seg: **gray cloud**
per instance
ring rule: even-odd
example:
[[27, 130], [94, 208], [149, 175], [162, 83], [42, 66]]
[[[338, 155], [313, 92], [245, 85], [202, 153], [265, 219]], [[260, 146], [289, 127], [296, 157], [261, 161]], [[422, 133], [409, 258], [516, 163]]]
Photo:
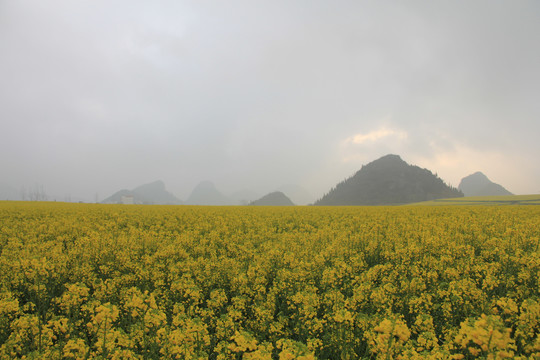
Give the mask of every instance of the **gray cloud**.
[[[376, 157], [389, 152], [401, 154], [405, 160], [431, 169], [454, 185], [470, 172], [480, 170], [515, 193], [530, 193], [540, 191], [540, 170], [534, 160], [540, 153], [539, 134], [540, 96], [540, 5], [535, 1], [509, 2], [499, 1], [413, 2], [238, 1], [160, 1], [151, 3], [132, 1], [51, 1], [43, 3], [10, 0], [0, 3], [0, 138], [2, 181], [14, 187], [43, 183], [51, 194], [77, 194], [90, 200], [97, 191], [103, 197], [123, 187], [131, 187], [160, 178], [179, 196], [185, 198], [198, 182], [209, 178], [229, 193], [244, 188], [267, 192], [287, 183], [298, 183], [317, 196]], [[391, 129], [407, 137], [384, 136], [366, 143], [345, 143], [349, 138], [382, 130]]]

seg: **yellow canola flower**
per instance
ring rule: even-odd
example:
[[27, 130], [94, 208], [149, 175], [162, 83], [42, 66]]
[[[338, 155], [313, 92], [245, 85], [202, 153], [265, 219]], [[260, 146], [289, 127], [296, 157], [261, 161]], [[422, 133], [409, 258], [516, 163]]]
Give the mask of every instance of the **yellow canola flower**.
[[84, 340], [80, 339], [70, 339], [65, 345], [62, 352], [63, 357], [67, 359], [80, 360], [87, 359], [87, 355], [89, 351], [89, 349]]
[[386, 359], [535, 358], [540, 357], [539, 250], [540, 206], [412, 207], [298, 207], [284, 208], [153, 206], [8, 202], [0, 202], [0, 358], [145, 358], [228, 359], [236, 357], [256, 359], [305, 357], [347, 359], [367, 357]]
[[98, 306], [95, 310], [95, 314], [92, 317], [92, 324], [99, 326], [108, 322], [110, 324], [118, 319], [119, 311], [117, 305], [111, 305], [110, 303], [106, 303]]
[[405, 322], [398, 318], [391, 319], [385, 318], [374, 327], [373, 330], [367, 333], [369, 346], [372, 353], [376, 355], [377, 358], [392, 358], [398, 356], [403, 350], [404, 344], [409, 340], [411, 333]]
[[515, 348], [515, 343], [511, 336], [511, 328], [505, 328], [503, 323], [499, 316], [493, 315], [487, 316], [483, 313], [479, 319], [470, 319], [462, 323], [458, 334], [454, 340], [462, 349], [466, 349], [468, 353], [474, 356], [479, 356], [483, 354], [489, 358], [506, 358], [513, 357]]
[[257, 340], [253, 336], [248, 333], [244, 331], [240, 332], [236, 331], [234, 336], [230, 339], [233, 341], [229, 347], [230, 350], [236, 352], [244, 352], [253, 351], [257, 349]]

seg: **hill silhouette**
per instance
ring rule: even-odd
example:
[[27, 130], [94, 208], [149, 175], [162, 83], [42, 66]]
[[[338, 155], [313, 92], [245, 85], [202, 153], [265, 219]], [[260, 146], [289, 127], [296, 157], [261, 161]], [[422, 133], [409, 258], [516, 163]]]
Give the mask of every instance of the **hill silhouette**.
[[386, 155], [362, 167], [359, 171], [349, 178], [338, 184], [313, 205], [389, 205], [404, 204], [443, 198], [463, 197], [463, 193], [458, 190], [447, 185], [429, 170], [408, 164], [397, 155]]
[[277, 191], [268, 194], [257, 200], [250, 203], [249, 205], [260, 206], [294, 206], [295, 204], [282, 192]]
[[133, 197], [133, 204], [151, 204], [174, 205], [182, 204], [182, 201], [166, 190], [165, 184], [160, 180], [154, 182], [142, 185], [132, 190], [128, 190], [124, 189], [119, 191], [102, 201], [102, 203], [122, 203], [126, 197]]
[[481, 172], [475, 172], [475, 173], [463, 178], [460, 183], [458, 189], [463, 192], [467, 196], [489, 196], [510, 195], [514, 195], [502, 186], [491, 181], [486, 175]]
[[215, 186], [213, 182], [207, 181], [203, 181], [195, 187], [186, 201], [186, 204], [191, 205], [233, 205], [234, 201], [229, 198], [221, 193]]

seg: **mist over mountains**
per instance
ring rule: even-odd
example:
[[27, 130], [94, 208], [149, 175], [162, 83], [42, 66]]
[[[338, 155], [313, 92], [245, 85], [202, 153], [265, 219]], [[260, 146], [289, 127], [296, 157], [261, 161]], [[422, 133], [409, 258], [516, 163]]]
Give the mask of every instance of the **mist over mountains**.
[[[230, 194], [224, 194], [212, 181], [202, 181], [193, 189], [184, 202], [166, 189], [164, 182], [160, 180], [138, 186], [130, 190], [126, 189], [120, 190], [100, 202], [108, 204], [128, 204], [211, 205], [221, 206], [228, 205], [321, 205], [397, 205], [446, 198], [452, 198], [466, 196], [492, 196], [513, 194], [502, 186], [491, 181], [480, 171], [463, 178], [457, 189], [448, 185], [430, 170], [407, 164], [400, 156], [389, 154], [367, 164], [350, 177], [340, 182], [316, 201], [303, 187], [295, 184], [282, 185], [265, 194], [246, 189]], [[0, 182], [0, 200], [50, 200], [79, 201], [79, 198], [67, 198], [46, 196], [39, 187], [18, 190], [8, 185]], [[41, 197], [30, 196], [39, 189]]]
[[254, 204], [261, 205], [265, 204], [270, 205], [295, 205], [291, 198], [298, 199], [298, 204], [307, 205], [311, 200], [311, 195], [305, 189], [298, 185], [290, 184], [279, 187], [280, 190], [273, 191], [263, 196], [254, 191], [246, 190], [237, 191], [231, 195], [226, 195], [219, 190], [213, 182], [209, 181], [201, 181], [192, 191], [185, 203], [187, 205], [214, 205], [218, 206], [229, 205], [252, 205]]
[[486, 175], [481, 172], [476, 172], [472, 174], [463, 178], [459, 184], [458, 189], [463, 192], [465, 196], [491, 196], [510, 195], [514, 195], [502, 186], [498, 184], [491, 181]]
[[[277, 191], [271, 192], [264, 196], [249, 190], [244, 190], [236, 192], [229, 196], [221, 192], [212, 181], [202, 181], [193, 189], [188, 198], [184, 201], [177, 198], [165, 189], [165, 185], [163, 181], [159, 180], [151, 183], [142, 185], [131, 190], [124, 189], [117, 192], [102, 201], [102, 203], [109, 204], [136, 204], [189, 205], [214, 206], [249, 205], [262, 205], [286, 206], [295, 205], [284, 192]], [[282, 188], [289, 189], [289, 193], [302, 199], [305, 199], [308, 193], [301, 187], [297, 185], [287, 185]]]
[[119, 203], [142, 204], [154, 204], [177, 205], [183, 204], [184, 203], [165, 189], [165, 185], [163, 181], [159, 180], [154, 182], [142, 185], [137, 187], [132, 190], [128, 190], [124, 189], [117, 192], [102, 201], [102, 203]]
[[252, 202], [248, 205], [259, 206], [293, 206], [295, 205], [283, 192], [277, 191], [268, 194], [259, 199]]
[[203, 181], [195, 187], [186, 201], [186, 205], [233, 205], [231, 199], [220, 192], [216, 187], [213, 182], [209, 181]]
[[[390, 205], [403, 204], [445, 198], [462, 197], [463, 193], [457, 189], [449, 186], [429, 170], [408, 164], [397, 155], [386, 155], [364, 166], [354, 175], [338, 184], [312, 205]], [[300, 199], [299, 203], [307, 203], [310, 194], [301, 187], [296, 185], [288, 185], [280, 187], [285, 191], [273, 191], [261, 197], [255, 197], [255, 193], [248, 190], [235, 193], [234, 197], [225, 195], [210, 181], [202, 181], [193, 190], [185, 202], [186, 205], [215, 205], [219, 206], [230, 205], [288, 206], [296, 204], [291, 198]], [[182, 202], [166, 191], [163, 182], [158, 181], [150, 184], [144, 185], [130, 191], [122, 190], [103, 202], [119, 202], [132, 201], [128, 196], [133, 196], [134, 203], [159, 203], [178, 204]]]

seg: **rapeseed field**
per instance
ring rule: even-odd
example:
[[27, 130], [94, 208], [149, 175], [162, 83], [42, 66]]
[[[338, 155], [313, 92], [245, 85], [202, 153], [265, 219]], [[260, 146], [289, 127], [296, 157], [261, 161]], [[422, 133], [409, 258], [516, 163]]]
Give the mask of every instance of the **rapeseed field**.
[[258, 207], [137, 206], [20, 202], [0, 202], [0, 358], [55, 359], [501, 359], [505, 358], [534, 359], [540, 358], [540, 285], [539, 268], [540, 206]]

